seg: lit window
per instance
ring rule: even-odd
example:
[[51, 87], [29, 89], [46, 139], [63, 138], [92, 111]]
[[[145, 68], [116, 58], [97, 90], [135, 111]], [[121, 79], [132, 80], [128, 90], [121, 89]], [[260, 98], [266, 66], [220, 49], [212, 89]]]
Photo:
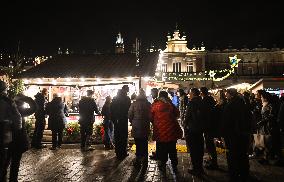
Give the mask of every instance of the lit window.
[[187, 62], [187, 72], [193, 72], [193, 63], [191, 62]]

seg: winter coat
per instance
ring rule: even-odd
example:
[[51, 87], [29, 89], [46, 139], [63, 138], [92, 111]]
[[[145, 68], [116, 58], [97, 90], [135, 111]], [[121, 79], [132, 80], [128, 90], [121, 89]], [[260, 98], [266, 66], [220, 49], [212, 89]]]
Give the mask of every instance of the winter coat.
[[185, 117], [184, 126], [185, 133], [186, 135], [190, 132], [192, 132], [199, 133], [204, 131], [204, 124], [202, 121], [201, 113], [202, 101], [201, 97], [198, 96], [191, 99], [188, 104]]
[[263, 104], [263, 106], [261, 112], [261, 120], [257, 123], [258, 133], [266, 135], [271, 135], [273, 131], [272, 131], [276, 124], [275, 120], [273, 119], [274, 117], [272, 111], [272, 105], [268, 103], [267, 104]]
[[210, 133], [214, 132], [216, 126], [215, 115], [215, 108], [216, 102], [212, 96], [205, 96], [204, 98], [203, 96], [201, 107], [201, 113], [202, 119], [205, 125], [204, 127], [205, 131]]
[[67, 121], [66, 118], [66, 116], [68, 116], [67, 106], [63, 103], [60, 97], [55, 97], [52, 101], [47, 104], [47, 108], [46, 109], [49, 116], [48, 121], [48, 129], [49, 129], [53, 131], [61, 130], [65, 128], [65, 125]]
[[132, 136], [135, 138], [148, 138], [150, 132], [151, 106], [150, 102], [144, 97], [138, 95], [136, 99], [131, 105], [128, 112], [128, 116], [129, 120], [132, 125]]
[[48, 102], [47, 100], [42, 93], [37, 93], [35, 96], [35, 101], [37, 105], [37, 109], [35, 113], [35, 117], [40, 119], [45, 118], [46, 112], [45, 110], [47, 102]]
[[282, 132], [284, 132], [284, 102], [282, 102], [282, 105], [281, 103], [278, 115], [277, 122], [279, 125]]
[[114, 98], [112, 101], [111, 106], [111, 117], [114, 123], [115, 124], [116, 124], [115, 121], [118, 120], [128, 120], [128, 111], [131, 104], [131, 100], [130, 99], [126, 94], [121, 93], [115, 97]]
[[107, 104], [105, 103], [102, 108], [102, 109], [101, 113], [104, 118], [104, 120], [111, 120], [111, 117], [110, 104]]
[[[28, 137], [26, 126], [24, 117], [30, 116], [31, 115], [36, 111], [37, 107], [36, 103], [35, 102], [32, 98], [19, 94], [14, 98], [18, 109], [22, 117], [22, 129], [18, 132], [13, 135], [13, 142], [12, 146], [16, 149], [17, 152], [23, 153], [29, 149], [29, 135]], [[24, 105], [26, 102], [29, 106], [29, 108], [24, 107]]]
[[5, 95], [4, 94], [0, 94], [0, 148], [4, 147], [1, 145], [5, 145], [9, 143], [15, 138], [12, 136], [16, 134], [14, 133], [18, 133], [22, 128], [22, 119], [20, 114], [14, 101], [10, 99]]
[[158, 142], [171, 142], [181, 138], [183, 134], [180, 126], [177, 120], [179, 116], [179, 112], [177, 108], [173, 105], [169, 99], [159, 98], [152, 104], [151, 111], [151, 115], [153, 123], [153, 140], [154, 140]]
[[231, 99], [228, 102], [225, 107], [223, 112], [221, 128], [222, 134], [226, 137], [237, 136], [235, 137], [242, 135], [242, 136], [251, 134], [251, 124], [250, 119], [247, 114], [249, 112], [248, 109], [245, 104], [243, 99], [238, 96], [236, 96]]
[[79, 117], [80, 115], [79, 123], [82, 124], [88, 124], [93, 123], [95, 119], [94, 114], [94, 112], [98, 114], [99, 112], [96, 103], [94, 99], [90, 97], [82, 97], [82, 98], [79, 102]]

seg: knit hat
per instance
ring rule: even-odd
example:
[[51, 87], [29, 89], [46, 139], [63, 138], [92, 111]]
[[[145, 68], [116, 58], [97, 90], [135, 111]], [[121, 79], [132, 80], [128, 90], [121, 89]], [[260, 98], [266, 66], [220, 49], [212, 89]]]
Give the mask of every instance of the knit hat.
[[229, 88], [231, 89], [227, 89], [226, 92], [228, 93], [233, 97], [237, 95], [238, 94], [237, 89], [233, 88]]
[[0, 92], [2, 92], [7, 89], [8, 86], [7, 85], [4, 81], [0, 80]]

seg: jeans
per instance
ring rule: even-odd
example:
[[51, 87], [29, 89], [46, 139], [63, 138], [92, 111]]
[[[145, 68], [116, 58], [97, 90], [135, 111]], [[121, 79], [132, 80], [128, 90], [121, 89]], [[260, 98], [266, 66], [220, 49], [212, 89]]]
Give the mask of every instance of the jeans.
[[89, 141], [91, 134], [92, 136], [93, 130], [93, 122], [85, 124], [81, 124], [80, 126], [81, 142], [81, 148], [87, 147], [89, 145]]
[[117, 120], [114, 125], [114, 129], [115, 147], [115, 152], [117, 157], [119, 158], [127, 156], [127, 151], [128, 133], [128, 120], [126, 119], [120, 119], [122, 120]]
[[106, 120], [102, 121], [104, 122], [104, 142], [106, 146], [110, 146], [113, 142], [113, 122], [110, 120]]
[[191, 160], [192, 162], [192, 166], [193, 170], [202, 171], [203, 171], [203, 165], [204, 147], [204, 142], [203, 133], [201, 132], [188, 132], [187, 138], [186, 139], [189, 147]]
[[136, 156], [137, 158], [142, 157], [148, 157], [148, 139], [146, 138], [134, 138], [136, 146]]

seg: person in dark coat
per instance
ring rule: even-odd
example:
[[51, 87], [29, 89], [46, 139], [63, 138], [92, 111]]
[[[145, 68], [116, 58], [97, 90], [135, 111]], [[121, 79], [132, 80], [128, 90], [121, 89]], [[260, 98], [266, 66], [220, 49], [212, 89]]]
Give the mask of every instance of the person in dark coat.
[[[11, 149], [15, 149], [12, 146], [15, 141], [15, 137], [14, 136], [21, 132], [22, 126], [22, 118], [14, 101], [7, 97], [7, 85], [4, 81], [0, 81], [0, 181], [6, 181], [7, 168], [8, 168], [11, 158]], [[17, 174], [18, 168], [14, 161], [13, 165], [14, 164], [11, 168], [13, 176], [9, 179], [17, 181]]]
[[247, 112], [244, 101], [238, 94], [236, 89], [229, 89], [225, 91], [228, 102], [224, 109], [223, 116], [223, 120], [222, 118], [223, 123], [222, 125], [225, 142], [227, 149], [227, 160], [231, 181], [247, 181], [249, 178], [249, 161], [248, 156], [249, 140], [251, 132], [250, 125], [247, 117], [246, 119], [246, 112]]
[[178, 91], [179, 103], [180, 121], [181, 126], [184, 126], [184, 122], [185, 118], [186, 108], [188, 104], [188, 99], [187, 95], [183, 89], [179, 89]]
[[208, 169], [216, 169], [218, 168], [216, 147], [214, 143], [214, 138], [216, 134], [216, 131], [217, 123], [215, 120], [215, 114], [214, 116], [216, 102], [213, 97], [209, 95], [208, 89], [206, 87], [202, 87], [200, 88], [202, 100], [202, 107], [201, 114], [203, 118], [202, 119], [205, 124], [204, 136], [205, 140], [206, 148], [209, 155], [209, 160], [206, 161], [206, 163], [205, 167]]
[[124, 85], [121, 90], [119, 90], [116, 97], [112, 100], [111, 107], [111, 117], [114, 124], [114, 129], [115, 147], [115, 151], [117, 158], [117, 159], [121, 160], [128, 156], [127, 150], [128, 136], [128, 111], [131, 104], [131, 101], [127, 94], [129, 91], [128, 85]]
[[67, 115], [68, 117], [68, 110], [66, 104], [65, 105], [62, 101], [62, 98], [60, 97], [56, 94], [53, 95], [53, 100], [47, 104], [46, 111], [46, 112], [49, 116], [48, 121], [48, 130], [49, 128], [52, 132], [52, 147], [49, 149], [54, 150], [57, 148], [61, 148], [62, 141], [63, 135], [63, 130], [67, 121], [66, 118]]
[[204, 140], [203, 136], [204, 128], [204, 123], [202, 123], [201, 111], [202, 107], [202, 99], [200, 96], [200, 91], [196, 88], [192, 88], [190, 91], [190, 100], [188, 104], [186, 112], [184, 125], [185, 137], [190, 155], [192, 164], [192, 168], [187, 170], [189, 171], [188, 172], [194, 175], [198, 176], [202, 176], [204, 173], [203, 165], [204, 147]]
[[46, 98], [48, 93], [47, 89], [45, 88], [43, 88], [41, 92], [42, 93], [37, 93], [35, 96], [35, 101], [37, 105], [37, 109], [35, 113], [35, 119], [36, 119], [35, 123], [35, 127], [33, 136], [31, 144], [31, 146], [37, 149], [45, 148], [46, 146], [41, 143], [42, 141], [43, 133], [45, 128], [46, 122], [45, 118], [46, 116], [46, 112], [45, 110], [47, 102], [48, 102]]
[[84, 150], [93, 150], [91, 149], [89, 141], [91, 136], [93, 132], [93, 125], [95, 121], [94, 112], [97, 114], [99, 114], [99, 109], [98, 111], [97, 105], [95, 101], [92, 97], [94, 93], [92, 90], [87, 90], [87, 96], [82, 98], [79, 102], [79, 113], [80, 119], [79, 119], [81, 138], [81, 149]]
[[[13, 135], [13, 141], [8, 150], [8, 159], [5, 165], [6, 165], [6, 169], [10, 166], [10, 181], [17, 181], [21, 158], [22, 158], [22, 154], [28, 150], [29, 148], [29, 142], [25, 121], [25, 117], [32, 115], [36, 110], [36, 104], [34, 100], [33, 99], [22, 94], [17, 94], [14, 99], [17, 106], [19, 112], [20, 112], [22, 119], [22, 129], [17, 132], [16, 131]], [[29, 107], [24, 107], [25, 103], [29, 105]]]
[[129, 122], [131, 123], [132, 127], [132, 135], [134, 138], [136, 146], [136, 159], [134, 165], [139, 168], [142, 163], [144, 167], [148, 165], [148, 139], [150, 132], [150, 125], [151, 105], [148, 101], [146, 97], [146, 95], [143, 89], [139, 89], [139, 94], [136, 98], [136, 101], [133, 102], [130, 107], [128, 113]]
[[114, 148], [113, 141], [113, 123], [111, 119], [111, 113], [110, 109], [111, 101], [111, 97], [109, 96], [107, 96], [104, 105], [103, 105], [101, 113], [103, 117], [104, 135], [104, 141], [105, 149], [112, 149]]

